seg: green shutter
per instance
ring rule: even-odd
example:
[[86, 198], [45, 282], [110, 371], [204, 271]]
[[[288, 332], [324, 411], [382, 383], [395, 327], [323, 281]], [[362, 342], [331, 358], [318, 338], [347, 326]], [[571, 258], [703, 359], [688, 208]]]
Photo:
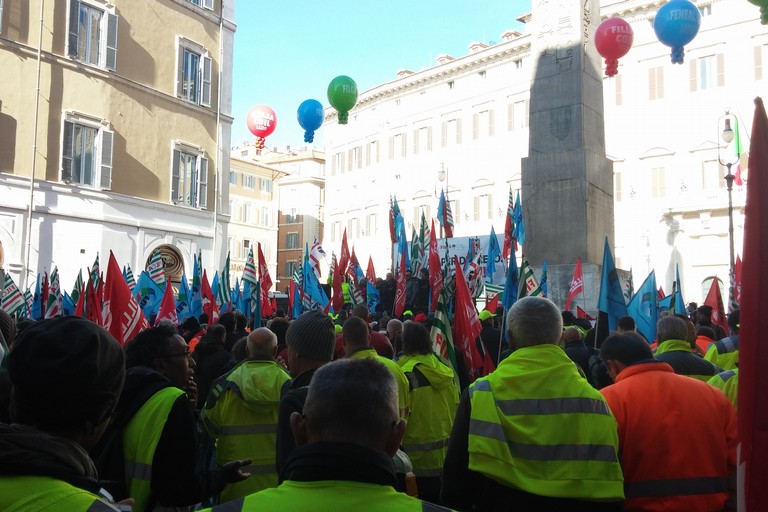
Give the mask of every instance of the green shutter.
[[107, 13], [107, 27], [106, 50], [106, 68], [112, 70], [116, 70], [117, 58], [118, 28], [118, 17], [115, 15]]
[[101, 153], [100, 170], [101, 168], [99, 187], [102, 189], [111, 189], [111, 181], [113, 158], [113, 146], [114, 132], [103, 129], [101, 131]]
[[78, 54], [79, 32], [79, 18], [80, 4], [79, 0], [70, 0], [69, 21], [69, 30], [68, 37], [67, 52], [70, 57], [77, 58]]
[[73, 137], [74, 139], [74, 123], [67, 121], [64, 122], [63, 136], [62, 159], [61, 180], [65, 182], [71, 181], [72, 177]]

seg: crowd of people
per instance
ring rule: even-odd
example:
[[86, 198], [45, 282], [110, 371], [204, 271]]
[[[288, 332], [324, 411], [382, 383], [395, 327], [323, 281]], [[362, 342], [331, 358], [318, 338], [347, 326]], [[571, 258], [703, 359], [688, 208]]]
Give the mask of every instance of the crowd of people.
[[656, 341], [637, 334], [632, 317], [621, 318], [611, 333], [601, 316], [595, 326], [541, 297], [522, 297], [506, 313], [483, 311], [477, 316], [483, 329], [475, 342], [480, 353], [492, 359], [494, 371], [472, 380], [460, 363], [455, 371], [436, 355], [430, 331], [431, 316], [420, 312], [418, 279], [411, 296], [417, 314], [391, 319], [387, 311], [371, 313], [362, 303], [336, 316], [310, 310], [291, 320], [280, 311], [262, 327], [249, 330], [245, 315], [229, 311], [210, 324], [207, 318], [186, 318], [178, 326], [163, 320], [121, 346], [105, 329], [81, 317], [63, 316], [36, 322], [14, 319], [0, 309], [0, 334], [10, 351], [0, 367], [0, 510], [66, 511], [263, 510], [419, 510], [696, 511], [735, 510], [736, 429], [739, 311], [728, 315], [729, 335], [713, 326], [709, 307], [696, 308], [692, 315], [664, 315], [658, 320]]

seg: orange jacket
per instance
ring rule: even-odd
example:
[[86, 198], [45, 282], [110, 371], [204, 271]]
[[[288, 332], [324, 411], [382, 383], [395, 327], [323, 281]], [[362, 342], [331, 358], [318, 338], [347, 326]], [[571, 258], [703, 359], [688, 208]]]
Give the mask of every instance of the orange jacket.
[[709, 511], [722, 510], [729, 497], [729, 477], [735, 482], [737, 427], [735, 413], [729, 401], [721, 392], [703, 382], [676, 374], [668, 364], [661, 362], [645, 362], [625, 368], [617, 376], [614, 384], [601, 390], [618, 423], [620, 455], [625, 481], [625, 510], [662, 511]]

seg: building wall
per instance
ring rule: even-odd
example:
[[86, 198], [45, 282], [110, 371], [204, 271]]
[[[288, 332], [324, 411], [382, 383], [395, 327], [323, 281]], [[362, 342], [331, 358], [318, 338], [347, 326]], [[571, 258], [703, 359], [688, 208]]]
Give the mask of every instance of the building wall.
[[[37, 97], [39, 14], [37, 3], [21, 0], [4, 0], [0, 26], [0, 65], [4, 71], [0, 86], [0, 182], [13, 196], [0, 197], [0, 217], [4, 218], [6, 264], [17, 281], [26, 262], [26, 228], [30, 177], [36, 179], [33, 217], [29, 277], [58, 263], [63, 280], [69, 278], [61, 267], [76, 269], [89, 265], [95, 253], [113, 249], [129, 259], [117, 261], [144, 269], [143, 253], [150, 253], [160, 239], [187, 246], [194, 252], [202, 249], [204, 265], [217, 266], [222, 257], [228, 219], [219, 205], [228, 203], [226, 190], [216, 180], [228, 164], [228, 157], [219, 148], [229, 148], [231, 128], [231, 77], [234, 24], [232, 1], [217, 0], [210, 11], [185, 0], [163, 0], [150, 4], [125, 0], [83, 0], [82, 4], [116, 15], [117, 39], [115, 69], [107, 69], [105, 62], [90, 64], [69, 55], [69, 17], [73, 0], [45, 3], [40, 51], [40, 93]], [[99, 187], [69, 183], [62, 174], [65, 119], [76, 113], [86, 123], [113, 133], [111, 183]], [[207, 161], [205, 207], [174, 206], [171, 195], [173, 147], [177, 141]], [[210, 105], [193, 104], [176, 95], [179, 39], [211, 59]], [[37, 230], [37, 225], [59, 224], [64, 216], [84, 225], [96, 222], [105, 211], [137, 249], [99, 242], [98, 236], [83, 241], [84, 257], [63, 258], [58, 248], [83, 231], [65, 224], [47, 234]], [[159, 211], [170, 220], [159, 225], [160, 238], [150, 234]], [[98, 139], [95, 153], [100, 152], [105, 139]], [[108, 32], [106, 22], [100, 26], [105, 38]], [[185, 265], [191, 269], [191, 257], [185, 257]], [[106, 40], [100, 50], [106, 56]], [[35, 124], [35, 106], [40, 110]], [[66, 212], [58, 204], [67, 203]]]

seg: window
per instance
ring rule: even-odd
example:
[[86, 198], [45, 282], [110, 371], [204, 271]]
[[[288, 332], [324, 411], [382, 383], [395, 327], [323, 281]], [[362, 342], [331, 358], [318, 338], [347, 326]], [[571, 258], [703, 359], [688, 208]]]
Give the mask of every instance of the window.
[[648, 69], [648, 99], [653, 100], [662, 99], [664, 96], [664, 73], [663, 75], [664, 68], [660, 66]]
[[272, 193], [272, 180], [261, 178], [260, 177], [260, 181], [259, 185], [260, 191], [266, 192], [268, 193]]
[[526, 100], [517, 101], [508, 105], [508, 131], [515, 131], [526, 130], [529, 125], [529, 102], [526, 98]]
[[344, 164], [345, 160], [344, 157], [344, 153], [340, 152], [333, 155], [332, 166], [332, 175], [340, 174], [344, 172], [345, 168]]
[[180, 37], [178, 51], [177, 74], [177, 96], [189, 102], [206, 106], [211, 106], [211, 95], [212, 61], [207, 52], [203, 47]]
[[[493, 213], [493, 197], [487, 193], [475, 196], [474, 201], [474, 221], [491, 220]], [[456, 213], [454, 213], [454, 220], [456, 217]]]
[[428, 224], [431, 217], [431, 212], [430, 207], [427, 203], [423, 205], [414, 207], [414, 212], [413, 223], [417, 230], [420, 228], [421, 222], [421, 218], [422, 214], [423, 214]]
[[763, 80], [763, 70], [766, 65], [764, 59], [768, 57], [768, 45], [760, 45], [754, 47], [754, 76], [755, 80]]
[[461, 119], [455, 118], [442, 122], [442, 147], [452, 146], [461, 143]]
[[473, 139], [475, 140], [487, 138], [494, 135], [494, 115], [493, 110], [484, 110], [484, 111], [473, 113]]
[[348, 151], [348, 168], [350, 171], [354, 169], [358, 169], [362, 168], [362, 149], [361, 145], [356, 147], [352, 148]]
[[695, 59], [690, 59], [690, 90], [692, 91], [711, 89], [724, 86], [724, 58], [723, 54], [717, 54], [702, 57]]
[[261, 207], [260, 223], [258, 223], [262, 226], [269, 227], [272, 225], [271, 218], [271, 210], [267, 207]]
[[294, 223], [298, 223], [299, 221], [299, 216], [295, 208], [290, 209], [290, 213], [286, 214], [286, 223], [292, 224]]
[[230, 200], [229, 203], [229, 212], [230, 216], [233, 216], [235, 212], [236, 207], [236, 203], [234, 200]]
[[702, 162], [702, 175], [701, 186], [704, 191], [710, 190], [711, 191], [726, 187], [726, 182], [724, 178], [725, 174], [724, 170], [717, 160], [707, 160]]
[[377, 232], [377, 215], [374, 213], [370, 213], [366, 215], [365, 234], [370, 237], [376, 236]]
[[202, 6], [206, 9], [213, 10], [213, 0], [188, 0], [189, 2], [198, 6]]
[[619, 203], [622, 199], [622, 174], [619, 172], [614, 172], [614, 200]]
[[432, 150], [432, 128], [428, 126], [426, 127], [421, 127], [414, 130], [413, 150], [415, 154], [427, 152]]
[[249, 223], [252, 221], [252, 217], [253, 207], [251, 203], [246, 202], [245, 204], [244, 202], [240, 211], [240, 222], [245, 223]]
[[294, 272], [298, 271], [298, 262], [294, 260], [289, 260], [285, 262], [285, 271], [284, 276], [288, 276], [289, 277], [293, 276]]
[[331, 241], [333, 242], [340, 241], [341, 239], [341, 222], [339, 221], [334, 221], [331, 226]]
[[[104, 9], [100, 9], [88, 3], [77, 0], [70, 0], [69, 9], [68, 56], [83, 62], [112, 70], [116, 69], [118, 17]], [[0, 1], [0, 12], [3, 6]]]
[[230, 171], [229, 176], [229, 183], [232, 185], [236, 185], [237, 183], [237, 173], [233, 171]]
[[348, 222], [348, 236], [354, 240], [355, 239], [360, 237], [360, 223], [358, 217], [351, 217]]
[[651, 197], [655, 199], [666, 197], [666, 175], [664, 167], [655, 167], [651, 169]]
[[176, 142], [173, 151], [171, 193], [171, 201], [176, 204], [198, 208], [207, 208], [208, 159], [204, 158], [201, 151]]
[[448, 199], [447, 201], [450, 206], [452, 216], [455, 224], [459, 223], [461, 219], [459, 208], [459, 204], [460, 204], [458, 199]]
[[248, 239], [243, 239], [240, 246], [240, 251], [239, 258], [244, 259], [248, 257], [251, 247], [251, 241]]
[[[0, 0], [0, 34], [2, 33], [3, 23], [2, 25], [3, 15], [3, 0]], [[1, 262], [1, 258], [0, 260]]]
[[251, 175], [242, 174], [242, 185], [244, 188], [253, 189], [255, 188], [255, 177]]
[[710, 16], [712, 13], [712, 7], [711, 5], [707, 5], [705, 6], [699, 6], [698, 8], [702, 17], [706, 16]]
[[287, 233], [286, 238], [286, 248], [289, 249], [295, 249], [299, 248], [299, 238], [298, 233]]
[[92, 120], [88, 120], [72, 115], [68, 115], [65, 120], [63, 129], [62, 160], [61, 177], [62, 181], [100, 189], [111, 189], [113, 138], [113, 132], [105, 128], [104, 124]]
[[402, 158], [406, 156], [406, 138], [405, 134], [401, 133], [390, 137], [389, 158], [390, 160]]
[[378, 141], [371, 141], [367, 144], [366, 159], [366, 166], [370, 166], [371, 164], [375, 164], [380, 162], [380, 150]]

